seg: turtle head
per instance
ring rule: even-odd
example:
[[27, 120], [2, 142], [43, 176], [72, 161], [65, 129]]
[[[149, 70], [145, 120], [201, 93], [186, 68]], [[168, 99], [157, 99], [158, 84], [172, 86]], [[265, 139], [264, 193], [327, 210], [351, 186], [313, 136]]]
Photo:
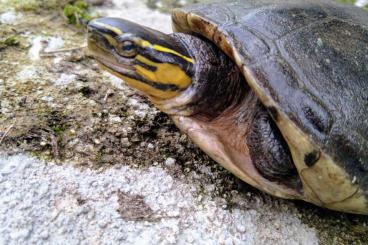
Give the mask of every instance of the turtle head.
[[184, 46], [178, 42], [171, 36], [131, 22], [126, 20], [115, 18], [99, 18], [90, 22], [88, 26], [88, 46], [91, 53], [104, 69], [124, 80], [128, 85], [141, 91], [148, 96], [157, 100], [163, 100], [175, 97], [191, 85], [194, 72], [194, 61]]

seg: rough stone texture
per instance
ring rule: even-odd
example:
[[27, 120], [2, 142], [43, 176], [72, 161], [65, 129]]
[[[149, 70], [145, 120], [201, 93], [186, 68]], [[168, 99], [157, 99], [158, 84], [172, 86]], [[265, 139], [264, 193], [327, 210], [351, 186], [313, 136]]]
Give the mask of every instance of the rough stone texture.
[[287, 206], [275, 208], [258, 199], [251, 205], [245, 195], [237, 194], [239, 207], [229, 210], [222, 204], [211, 199], [208, 195], [198, 196], [196, 186], [175, 179], [160, 167], [153, 167], [143, 170], [136, 169], [118, 164], [106, 170], [96, 170], [76, 168], [69, 164], [58, 165], [47, 163], [23, 155], [1, 156], [0, 165], [0, 244], [115, 244], [119, 243], [132, 244], [270, 244], [317, 244], [318, 240], [314, 230], [303, 224]]

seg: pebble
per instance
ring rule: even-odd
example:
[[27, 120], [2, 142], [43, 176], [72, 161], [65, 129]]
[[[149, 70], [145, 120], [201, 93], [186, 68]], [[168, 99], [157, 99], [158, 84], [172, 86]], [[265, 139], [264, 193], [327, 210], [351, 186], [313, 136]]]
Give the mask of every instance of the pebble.
[[25, 81], [36, 78], [38, 75], [38, 71], [37, 73], [36, 67], [30, 66], [26, 66], [19, 72], [17, 74], [18, 79]]
[[110, 115], [109, 120], [110, 122], [115, 123], [121, 123], [122, 121], [122, 119], [118, 116], [114, 115]]
[[45, 240], [49, 237], [49, 232], [46, 230], [45, 230], [40, 233], [40, 237]]
[[63, 227], [59, 228], [57, 232], [59, 235], [64, 235], [62, 234], [66, 233], [66, 227]]
[[52, 37], [50, 38], [49, 38], [47, 46], [45, 49], [45, 52], [48, 52], [57, 50], [63, 47], [64, 45], [64, 40], [60, 37]]
[[39, 195], [43, 196], [46, 195], [49, 190], [49, 184], [45, 182], [41, 182], [43, 183], [40, 183], [40, 185], [37, 189]]
[[323, 46], [323, 42], [321, 38], [318, 38], [317, 40], [317, 44], [320, 48], [321, 47]]
[[97, 105], [96, 101], [95, 101], [91, 99], [90, 99], [88, 100], [87, 101], [88, 105], [92, 107], [96, 106]]
[[19, 230], [14, 230], [14, 231], [10, 233], [10, 238], [14, 240], [17, 240], [21, 238], [24, 239], [28, 237], [30, 233], [30, 230], [28, 229], [21, 229]]
[[145, 111], [138, 110], [134, 111], [135, 115], [141, 118], [145, 118], [147, 114], [147, 112]]
[[14, 25], [17, 20], [22, 17], [22, 14], [14, 12], [15, 11], [7, 11], [9, 12], [2, 13], [0, 16], [0, 23], [5, 24], [9, 24]]
[[84, 206], [80, 207], [77, 211], [77, 215], [87, 214], [90, 210], [91, 209], [87, 206]]
[[103, 229], [104, 228], [106, 228], [108, 224], [109, 223], [105, 220], [101, 220], [99, 221], [98, 222], [98, 226]]
[[127, 106], [128, 105], [134, 109], [139, 109], [139, 103], [136, 99], [132, 98], [129, 98], [127, 102]]
[[40, 98], [42, 99], [40, 100], [47, 102], [51, 102], [55, 99], [53, 97], [49, 96], [44, 96]]
[[59, 78], [55, 81], [54, 80], [54, 84], [57, 86], [60, 86], [67, 85], [76, 80], [77, 75], [73, 74], [68, 74], [62, 73]]
[[246, 230], [245, 226], [241, 224], [236, 224], [236, 227], [237, 231], [242, 232], [240, 233], [244, 233]]
[[170, 157], [165, 160], [165, 165], [169, 167], [173, 166], [176, 162], [176, 159]]
[[88, 220], [91, 220], [95, 218], [95, 211], [91, 210], [93, 211], [88, 212], [87, 217]]
[[124, 137], [125, 138], [121, 138], [121, 144], [126, 147], [130, 146], [131, 144], [131, 143], [128, 138]]

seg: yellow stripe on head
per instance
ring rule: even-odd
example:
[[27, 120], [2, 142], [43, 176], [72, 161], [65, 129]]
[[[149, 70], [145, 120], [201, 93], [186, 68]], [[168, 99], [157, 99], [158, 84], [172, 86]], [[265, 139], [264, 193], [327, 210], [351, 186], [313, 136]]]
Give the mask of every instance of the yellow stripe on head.
[[166, 84], [175, 84], [178, 88], [183, 89], [187, 88], [192, 82], [192, 79], [177, 65], [166, 63], [156, 63], [140, 55], [137, 55], [136, 59], [142, 63], [157, 69], [153, 71], [147, 69], [143, 66], [137, 65], [134, 66], [138, 74], [148, 80], [159, 83]]
[[107, 24], [96, 21], [94, 21], [93, 24], [109, 30], [113, 32], [117, 35], [122, 35], [123, 33], [119, 28], [112, 26], [111, 26]]
[[118, 45], [118, 42], [114, 38], [107, 34], [103, 34], [103, 35], [109, 43], [110, 44], [115, 47], [119, 46]]
[[173, 37], [160, 32], [149, 29], [129, 21], [123, 20], [116, 18], [102, 18], [91, 21], [88, 26], [89, 36], [89, 43], [90, 49], [94, 51], [96, 59], [103, 63], [102, 66], [105, 70], [122, 79], [129, 85], [143, 92], [150, 97], [160, 99], [168, 99], [179, 95], [192, 84], [192, 78], [195, 73], [194, 60], [190, 56], [190, 52]]
[[125, 81], [128, 85], [145, 93], [151, 96], [156, 97], [162, 99], [169, 99], [179, 95], [181, 91], [164, 91], [153, 87], [141, 81], [125, 76], [124, 75], [117, 72], [112, 69], [101, 63], [98, 64], [103, 68], [103, 69]]
[[151, 96], [156, 97], [162, 99], [169, 99], [179, 95], [181, 93], [178, 91], [164, 91], [154, 88], [149, 85], [142, 82], [138, 80], [123, 76], [122, 74], [120, 77], [131, 86]]
[[146, 47], [150, 47], [160, 52], [163, 52], [173, 54], [179, 57], [180, 57], [188, 62], [193, 63], [194, 65], [194, 60], [191, 58], [183, 55], [173, 50], [162, 46], [157, 44], [153, 44], [153, 45], [149, 42], [145, 40], [140, 40], [139, 42], [140, 46], [146, 48]]

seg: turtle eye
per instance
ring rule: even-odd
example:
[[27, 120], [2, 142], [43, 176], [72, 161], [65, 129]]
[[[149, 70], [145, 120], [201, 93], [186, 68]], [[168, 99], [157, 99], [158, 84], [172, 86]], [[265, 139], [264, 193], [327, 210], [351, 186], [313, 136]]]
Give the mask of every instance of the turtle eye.
[[129, 58], [135, 57], [137, 53], [137, 49], [135, 43], [129, 40], [125, 40], [120, 43], [117, 49], [117, 51], [120, 55], [124, 57]]

